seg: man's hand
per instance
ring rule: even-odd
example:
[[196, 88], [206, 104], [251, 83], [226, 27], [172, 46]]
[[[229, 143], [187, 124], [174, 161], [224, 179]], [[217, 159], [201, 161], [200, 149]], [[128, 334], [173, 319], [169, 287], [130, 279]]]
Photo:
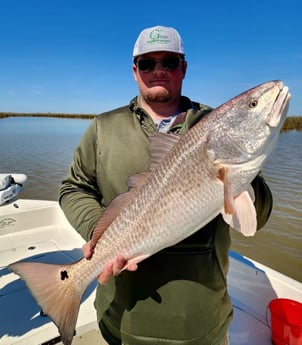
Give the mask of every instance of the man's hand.
[[[111, 276], [118, 276], [121, 272], [122, 270], [126, 269], [129, 271], [135, 271], [138, 267], [136, 263], [134, 263], [128, 264], [128, 262], [124, 257], [123, 255], [118, 255], [115, 259], [114, 261], [106, 263], [103, 270], [100, 275], [99, 274], [98, 280], [100, 284], [107, 284]], [[88, 242], [83, 245], [82, 249], [84, 257], [89, 260], [92, 256], [94, 252], [93, 248], [91, 248], [90, 242]]]
[[86, 259], [90, 259], [92, 256], [94, 252], [93, 248], [91, 246], [91, 241], [90, 241], [86, 243], [82, 246], [82, 251], [84, 256]]

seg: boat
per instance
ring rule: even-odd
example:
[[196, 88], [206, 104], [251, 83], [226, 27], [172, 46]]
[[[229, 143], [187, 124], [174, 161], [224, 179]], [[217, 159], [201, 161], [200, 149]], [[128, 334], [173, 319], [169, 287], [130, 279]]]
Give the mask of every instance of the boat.
[[[7, 269], [8, 264], [27, 258], [34, 261], [53, 263], [65, 263], [74, 261], [82, 257], [81, 248], [84, 242], [80, 235], [71, 227], [60, 208], [57, 202], [52, 201], [20, 199], [12, 200], [6, 204], [0, 206], [0, 335], [0, 345], [47, 345], [61, 343], [57, 328], [38, 306], [23, 282], [18, 277]], [[80, 336], [93, 330], [97, 330], [96, 315], [93, 305], [96, 286], [96, 282], [88, 288], [83, 298], [77, 323], [76, 335]]]
[[27, 176], [23, 174], [0, 174], [0, 206], [13, 199], [23, 190], [23, 185], [26, 181], [27, 180]]
[[[0, 345], [40, 345], [61, 344], [57, 328], [54, 324], [41, 310], [19, 277], [7, 269], [8, 264], [24, 259], [34, 261], [56, 263], [70, 262], [79, 259], [82, 255], [81, 248], [84, 242], [80, 235], [74, 230], [65, 217], [57, 201], [19, 199], [15, 198], [0, 206]], [[286, 298], [302, 303], [302, 284], [270, 268], [236, 252], [230, 252], [230, 268], [228, 276], [229, 291], [234, 307], [234, 319], [229, 329], [231, 345], [264, 345], [272, 343], [269, 305], [272, 300], [280, 298]], [[76, 327], [76, 333], [73, 341], [73, 345], [88, 344], [106, 344], [99, 333], [93, 302], [95, 295], [96, 281], [87, 290], [82, 301]]]

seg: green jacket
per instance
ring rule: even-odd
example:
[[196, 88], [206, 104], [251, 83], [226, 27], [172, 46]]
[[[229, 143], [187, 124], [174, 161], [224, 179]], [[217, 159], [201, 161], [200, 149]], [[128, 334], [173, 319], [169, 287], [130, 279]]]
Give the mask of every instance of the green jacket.
[[[196, 345], [219, 344], [224, 336], [232, 319], [232, 306], [227, 292], [226, 279], [229, 264], [228, 255], [230, 244], [229, 228], [219, 215], [204, 228], [173, 247], [165, 249], [139, 264], [138, 270], [134, 272], [124, 271], [117, 277], [111, 279], [108, 285], [98, 286], [95, 304], [102, 332], [106, 340], [122, 339], [124, 344], [139, 345], [150, 344], [185, 344]], [[68, 177], [62, 183], [59, 202], [68, 220], [85, 240], [89, 240], [95, 225], [105, 208], [113, 198], [127, 190], [126, 180], [131, 175], [149, 170], [148, 136], [157, 130], [151, 117], [142, 110], [134, 98], [129, 105], [97, 116], [87, 130], [75, 152]], [[259, 175], [253, 182], [256, 198], [255, 202], [259, 228], [263, 226], [270, 215], [272, 204], [271, 194], [263, 179]], [[204, 115], [213, 109], [193, 102], [182, 96], [182, 121], [173, 129], [181, 134], [193, 125]]]

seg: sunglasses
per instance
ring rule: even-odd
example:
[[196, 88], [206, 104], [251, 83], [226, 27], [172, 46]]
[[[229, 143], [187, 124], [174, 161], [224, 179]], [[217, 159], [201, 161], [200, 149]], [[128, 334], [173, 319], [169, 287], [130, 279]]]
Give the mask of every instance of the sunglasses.
[[136, 63], [140, 71], [145, 72], [150, 72], [154, 70], [158, 62], [160, 63], [162, 68], [167, 71], [172, 71], [176, 70], [179, 66], [181, 61], [185, 61], [184, 60], [178, 57], [174, 56], [169, 56], [171, 57], [167, 57], [160, 59], [146, 58], [138, 60]]

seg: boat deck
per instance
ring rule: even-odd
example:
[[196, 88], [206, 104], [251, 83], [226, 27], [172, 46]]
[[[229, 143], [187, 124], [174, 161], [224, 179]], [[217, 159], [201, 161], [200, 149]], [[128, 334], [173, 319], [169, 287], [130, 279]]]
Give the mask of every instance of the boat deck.
[[[271, 344], [271, 332], [269, 327], [260, 320], [254, 317], [254, 316], [235, 306], [234, 309], [234, 318], [233, 325], [231, 325], [229, 333], [230, 337], [230, 345], [258, 345]], [[98, 329], [93, 329], [75, 337], [73, 341], [72, 345], [107, 345], [107, 342], [103, 338], [100, 333]], [[64, 345], [61, 341], [58, 345]]]
[[[72, 345], [106, 345], [108, 344], [103, 338], [100, 333], [97, 329], [92, 329], [94, 330], [90, 330], [78, 336], [75, 336], [73, 340]], [[57, 344], [59, 345], [63, 345], [63, 343], [61, 342]]]

